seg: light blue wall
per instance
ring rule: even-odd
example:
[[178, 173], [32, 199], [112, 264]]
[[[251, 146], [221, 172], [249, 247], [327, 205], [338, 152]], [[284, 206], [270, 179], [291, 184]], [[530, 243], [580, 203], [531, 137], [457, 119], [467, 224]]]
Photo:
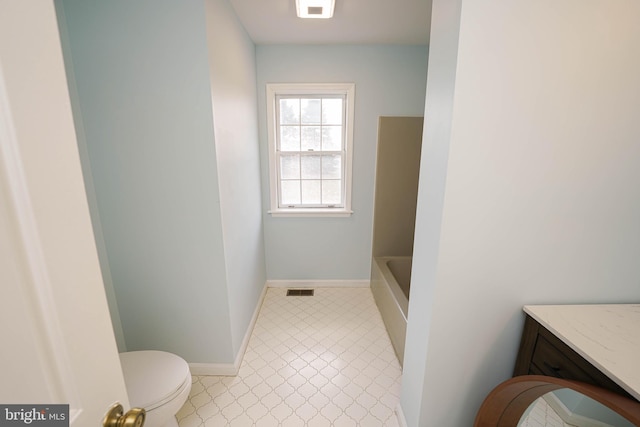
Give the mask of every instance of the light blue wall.
[[266, 274], [261, 205], [260, 163], [258, 133], [255, 46], [238, 20], [228, 0], [206, 0], [207, 42], [209, 53], [211, 92], [213, 107], [215, 140], [222, 220], [232, 340], [234, 355], [239, 351], [266, 280]]
[[[273, 280], [319, 279], [368, 279], [370, 272], [374, 183], [378, 116], [423, 116], [428, 52], [427, 46], [286, 46], [260, 45], [256, 47], [258, 76], [258, 106], [260, 129], [263, 205], [267, 267], [267, 278]], [[313, 83], [334, 82], [353, 82], [356, 86], [355, 104], [352, 217], [347, 218], [273, 218], [266, 212], [269, 208], [269, 192], [265, 84], [270, 83], [292, 83], [297, 82]]]
[[[77, 137], [78, 149], [81, 162], [84, 184], [91, 216], [94, 236], [100, 264], [101, 271], [111, 319], [118, 349], [121, 353], [127, 350], [114, 288], [103, 233], [90, 163], [84, 128], [75, 81], [75, 75], [71, 61], [67, 60], [65, 64], [65, 71], [67, 75], [70, 98], [75, 119], [74, 124]], [[71, 58], [70, 42], [68, 37], [66, 19], [61, 2], [57, 1], [56, 11], [61, 43], [65, 58]]]
[[640, 298], [640, 265], [636, 260], [640, 249], [640, 147], [639, 106], [636, 95], [640, 92], [640, 28], [636, 25], [640, 10], [638, 2], [580, 3], [580, 13], [575, 13], [578, 2], [514, 2], [507, 0], [468, 1], [434, 0], [423, 144], [411, 290], [401, 403], [409, 427], [470, 426], [486, 394], [512, 374], [523, 325], [523, 304], [634, 303]]
[[191, 362], [231, 362], [235, 357], [231, 340], [229, 307], [213, 124], [204, 2], [193, 0], [90, 1], [64, 0], [57, 7], [63, 6], [68, 28], [72, 63], [103, 233], [127, 349], [161, 349], [177, 353]]
[[453, 106], [457, 60], [457, 51], [460, 23], [461, 0], [434, 1], [432, 12], [434, 29], [430, 37], [429, 68], [424, 115], [424, 123], [414, 241], [409, 319], [407, 327], [403, 372], [410, 373], [403, 376], [401, 405], [409, 427], [426, 426], [429, 414], [421, 409], [422, 400], [428, 397], [425, 392], [426, 356], [428, 348], [435, 294], [435, 284], [438, 268], [438, 257], [449, 152], [449, 140], [452, 132]]

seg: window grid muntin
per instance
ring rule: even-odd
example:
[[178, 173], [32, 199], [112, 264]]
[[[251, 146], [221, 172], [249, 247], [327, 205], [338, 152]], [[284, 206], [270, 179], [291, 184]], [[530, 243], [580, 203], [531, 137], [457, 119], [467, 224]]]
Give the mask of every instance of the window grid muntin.
[[[344, 151], [326, 151], [322, 152], [318, 151], [302, 151], [296, 152], [277, 153], [277, 170], [280, 187], [283, 182], [300, 182], [300, 203], [290, 204], [286, 204], [282, 202], [282, 191], [279, 191], [278, 197], [279, 207], [344, 207], [344, 198], [345, 196], [344, 181], [345, 168], [344, 163]], [[340, 202], [334, 203], [322, 203], [318, 204], [302, 203], [302, 181], [320, 181], [321, 185], [320, 191], [322, 195], [323, 186], [322, 183], [332, 181], [340, 181]], [[300, 159], [299, 172], [299, 178], [282, 178], [282, 165], [281, 158], [284, 156], [291, 156], [298, 155]], [[305, 156], [320, 156], [320, 177], [306, 178], [302, 178], [302, 158]], [[323, 178], [323, 157], [332, 155], [336, 155], [340, 156], [340, 178]]]
[[[346, 144], [347, 118], [347, 94], [275, 94], [276, 156], [277, 179], [278, 183], [277, 200], [279, 208], [345, 208], [346, 189], [345, 174]], [[320, 181], [320, 198], [322, 202], [323, 188], [323, 182], [330, 182], [340, 181], [340, 202], [336, 203], [303, 203], [303, 185], [304, 181]], [[322, 118], [323, 99], [342, 99], [341, 124], [322, 124]], [[302, 123], [302, 99], [320, 99], [320, 123]], [[281, 135], [282, 127], [299, 127], [299, 150], [281, 151]], [[322, 174], [323, 167], [322, 162], [325, 155], [340, 155], [340, 179], [323, 179]], [[284, 99], [298, 99], [298, 123], [281, 123], [281, 106], [280, 101]], [[299, 172], [299, 179], [282, 179], [282, 156], [289, 156], [298, 154], [300, 159]], [[320, 150], [309, 149], [302, 151], [302, 131], [303, 127], [320, 127]], [[302, 162], [303, 156], [320, 156], [320, 178], [302, 178]], [[332, 128], [341, 127], [340, 150], [323, 150], [323, 135], [322, 128]], [[289, 204], [283, 203], [283, 194], [282, 187], [284, 182], [299, 182], [299, 203]]]

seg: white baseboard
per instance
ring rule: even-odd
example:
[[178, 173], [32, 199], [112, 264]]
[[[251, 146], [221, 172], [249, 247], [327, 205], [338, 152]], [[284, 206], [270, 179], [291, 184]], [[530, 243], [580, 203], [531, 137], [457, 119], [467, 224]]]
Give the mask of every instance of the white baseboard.
[[242, 342], [235, 360], [234, 365], [236, 368], [236, 375], [240, 367], [248, 345], [251, 336], [264, 300], [267, 290], [267, 282], [265, 282], [253, 314], [246, 332]]
[[395, 408], [395, 412], [399, 426], [402, 427], [408, 427], [402, 408], [400, 404], [398, 403]]
[[367, 280], [267, 280], [267, 287], [276, 288], [320, 288], [324, 287], [339, 288], [370, 287], [370, 280], [366, 279]]
[[265, 283], [245, 335], [235, 359], [234, 363], [189, 363], [190, 371], [192, 375], [207, 376], [233, 376], [237, 375], [239, 370], [251, 336], [266, 294], [267, 288], [267, 283]]

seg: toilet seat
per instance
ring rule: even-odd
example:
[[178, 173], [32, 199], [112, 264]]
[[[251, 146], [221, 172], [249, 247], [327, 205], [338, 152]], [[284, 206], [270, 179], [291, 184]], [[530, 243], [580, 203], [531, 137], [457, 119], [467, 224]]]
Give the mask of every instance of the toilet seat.
[[130, 352], [119, 353], [124, 377], [131, 406], [143, 408], [147, 411], [151, 411], [164, 405], [183, 393], [185, 389], [191, 385], [191, 377], [188, 365], [182, 358], [173, 354], [161, 351], [134, 351]]

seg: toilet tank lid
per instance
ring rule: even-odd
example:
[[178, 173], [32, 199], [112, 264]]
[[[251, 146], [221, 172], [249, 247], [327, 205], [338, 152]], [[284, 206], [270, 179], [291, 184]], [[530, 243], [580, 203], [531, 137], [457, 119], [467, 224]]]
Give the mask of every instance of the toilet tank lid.
[[171, 353], [160, 351], [146, 350], [148, 351], [136, 351], [120, 353], [120, 359], [127, 391], [132, 407], [152, 408], [155, 403], [169, 399], [178, 392], [186, 380], [190, 380], [190, 374], [188, 365], [184, 359]]

